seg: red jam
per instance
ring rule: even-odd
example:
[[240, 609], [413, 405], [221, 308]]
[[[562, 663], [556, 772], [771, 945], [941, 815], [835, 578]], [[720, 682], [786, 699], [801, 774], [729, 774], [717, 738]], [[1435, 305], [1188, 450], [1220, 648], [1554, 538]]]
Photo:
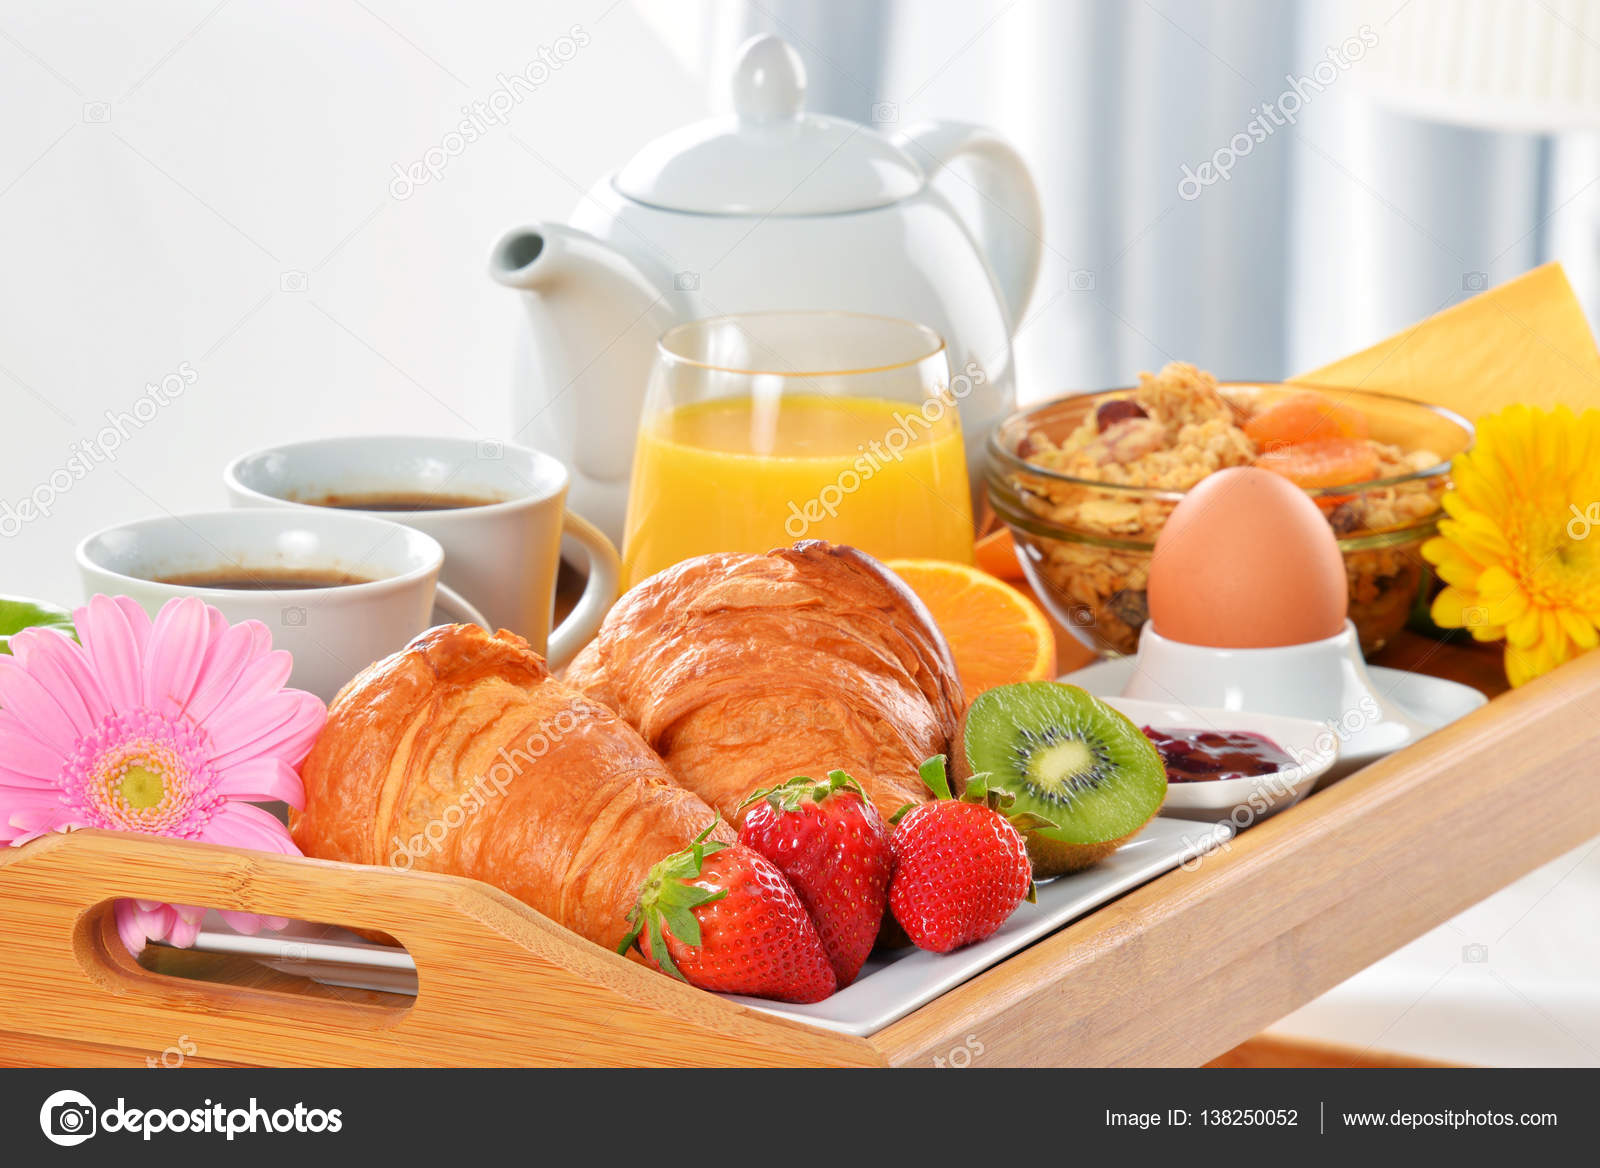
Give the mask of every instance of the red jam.
[[1147, 726], [1142, 728], [1162, 756], [1171, 783], [1213, 781], [1265, 775], [1294, 766], [1294, 760], [1268, 737], [1250, 732], [1189, 729], [1158, 730]]

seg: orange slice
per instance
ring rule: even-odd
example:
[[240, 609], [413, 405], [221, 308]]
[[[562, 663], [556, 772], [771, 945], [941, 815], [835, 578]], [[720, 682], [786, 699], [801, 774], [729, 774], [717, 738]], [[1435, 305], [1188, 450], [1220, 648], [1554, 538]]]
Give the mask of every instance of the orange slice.
[[1256, 459], [1255, 465], [1282, 475], [1303, 488], [1319, 488], [1343, 486], [1360, 483], [1376, 477], [1379, 465], [1377, 455], [1365, 440], [1350, 438], [1328, 438], [1273, 448]]
[[1017, 552], [1011, 529], [1004, 525], [978, 541], [975, 546], [974, 555], [977, 566], [992, 575], [1007, 580], [1021, 580], [1025, 577]]
[[1366, 439], [1369, 432], [1367, 419], [1359, 410], [1319, 393], [1304, 391], [1292, 395], [1252, 416], [1243, 427], [1247, 435], [1260, 447], [1267, 448], [1337, 438]]
[[950, 645], [967, 701], [987, 689], [1014, 682], [1053, 679], [1056, 675], [1055, 637], [1041, 609], [1012, 586], [979, 569], [959, 563], [937, 560], [892, 560], [887, 563], [926, 604]]

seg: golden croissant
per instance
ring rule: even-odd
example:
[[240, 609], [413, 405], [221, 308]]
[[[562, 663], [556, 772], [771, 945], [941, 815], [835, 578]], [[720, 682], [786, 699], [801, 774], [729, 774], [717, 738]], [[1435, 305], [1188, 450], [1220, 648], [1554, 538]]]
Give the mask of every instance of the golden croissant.
[[921, 760], [947, 751], [965, 705], [950, 650], [925, 607], [900, 579], [874, 559], [852, 548], [808, 541], [764, 555], [711, 554], [683, 562], [634, 587], [609, 613], [598, 636], [569, 667], [565, 678], [596, 701], [617, 710], [658, 751], [677, 781], [735, 822], [747, 794], [802, 774], [818, 777], [835, 768], [851, 773], [886, 817], [905, 804], [929, 797], [916, 772]]
[[[362, 671], [334, 700], [324, 729], [303, 768], [307, 805], [290, 820], [293, 836], [307, 856], [452, 873], [484, 880], [509, 892], [543, 914], [601, 945], [614, 948], [629, 931], [625, 918], [651, 865], [689, 844], [715, 818], [711, 807], [678, 785], [641, 737], [616, 715], [553, 678], [544, 661], [518, 636], [459, 625], [430, 629], [402, 650]], [[717, 838], [733, 839], [722, 824]]]

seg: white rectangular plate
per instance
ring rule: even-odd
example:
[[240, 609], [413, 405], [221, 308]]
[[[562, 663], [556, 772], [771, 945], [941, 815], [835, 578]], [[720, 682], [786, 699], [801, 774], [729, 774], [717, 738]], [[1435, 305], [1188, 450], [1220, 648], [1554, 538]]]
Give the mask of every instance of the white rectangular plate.
[[[797, 1005], [733, 996], [748, 1006], [816, 1026], [860, 1036], [870, 1035], [1044, 936], [1127, 891], [1226, 841], [1228, 829], [1159, 816], [1131, 841], [1095, 867], [1039, 885], [1036, 905], [1024, 903], [998, 932], [984, 941], [943, 956], [910, 948], [872, 956], [853, 984], [817, 1004]], [[415, 967], [404, 950], [367, 943], [344, 929], [295, 922], [282, 932], [245, 936], [231, 931], [216, 913], [208, 914], [194, 946], [196, 950], [253, 957], [276, 969], [332, 985], [414, 995], [417, 991]]]

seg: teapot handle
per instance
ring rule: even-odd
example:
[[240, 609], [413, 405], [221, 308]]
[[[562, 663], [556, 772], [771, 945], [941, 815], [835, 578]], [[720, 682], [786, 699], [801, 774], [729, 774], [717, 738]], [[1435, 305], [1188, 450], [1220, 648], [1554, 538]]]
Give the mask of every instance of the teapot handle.
[[1038, 192], [1028, 168], [1016, 150], [998, 134], [982, 126], [957, 122], [926, 122], [910, 127], [895, 139], [925, 168], [935, 186], [951, 163], [970, 161], [972, 178], [964, 183], [976, 193], [981, 203], [976, 218], [962, 216], [985, 257], [1007, 305], [1013, 330], [1020, 322], [1036, 282], [1043, 249], [1043, 214]]

